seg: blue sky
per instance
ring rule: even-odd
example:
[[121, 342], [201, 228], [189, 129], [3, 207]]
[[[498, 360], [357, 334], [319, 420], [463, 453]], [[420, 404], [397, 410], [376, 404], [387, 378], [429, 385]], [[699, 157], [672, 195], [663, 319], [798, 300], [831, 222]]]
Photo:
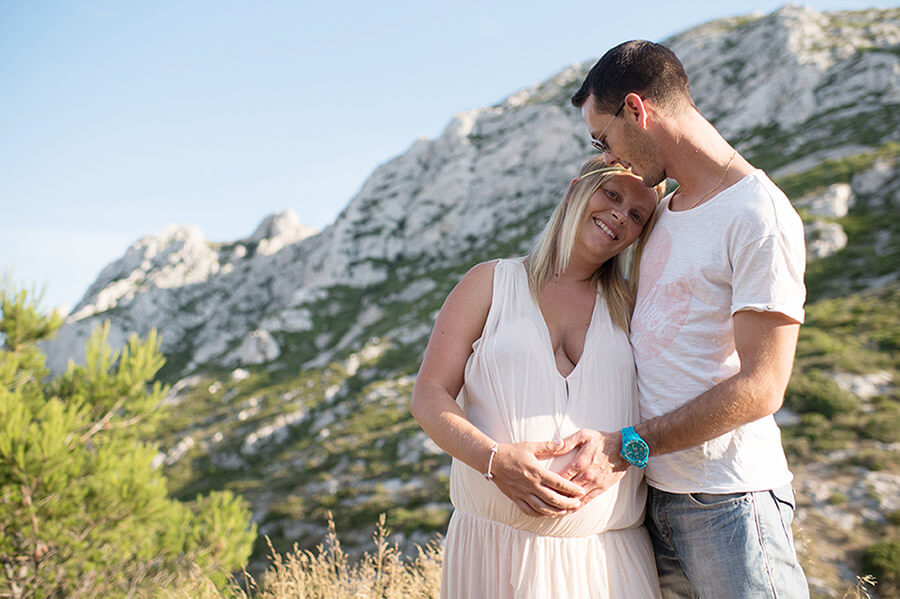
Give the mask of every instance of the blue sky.
[[[322, 229], [334, 219], [377, 165], [404, 151], [418, 137], [437, 137], [455, 112], [494, 103], [573, 64], [596, 58], [618, 42], [635, 38], [658, 40], [714, 18], [775, 10], [782, 2], [713, 1], [617, 3], [573, 1], [345, 2], [130, 1], [34, 2], [0, 0], [0, 273], [11, 273], [18, 285], [46, 287], [44, 306], [74, 306], [105, 265], [117, 258], [140, 236], [160, 232], [170, 223], [198, 225], [210, 241], [229, 241], [250, 235], [264, 216], [290, 207], [307, 224]], [[819, 10], [896, 6], [896, 2], [810, 0], [804, 4]]]

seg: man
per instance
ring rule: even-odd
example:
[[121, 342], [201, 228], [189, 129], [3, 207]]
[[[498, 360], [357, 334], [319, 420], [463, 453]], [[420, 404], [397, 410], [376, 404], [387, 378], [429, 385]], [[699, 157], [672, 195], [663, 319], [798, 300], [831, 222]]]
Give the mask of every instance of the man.
[[583, 502], [615, 483], [629, 466], [644, 467], [650, 489], [647, 512], [664, 597], [808, 597], [807, 583], [796, 558], [790, 526], [794, 507], [791, 478], [773, 415], [781, 406], [792, 366], [799, 326], [803, 319], [805, 253], [802, 224], [787, 198], [768, 178], [739, 155], [694, 106], [684, 68], [671, 51], [655, 42], [631, 41], [613, 48], [596, 63], [572, 101], [581, 111], [595, 147], [605, 152], [607, 162], [629, 166], [649, 187], [671, 177], [680, 184], [676, 192], [661, 202], [655, 227], [643, 253], [631, 335], [638, 373], [642, 423], [618, 432], [581, 431], [566, 440], [559, 454], [578, 446], [579, 456], [562, 475], [588, 490]]

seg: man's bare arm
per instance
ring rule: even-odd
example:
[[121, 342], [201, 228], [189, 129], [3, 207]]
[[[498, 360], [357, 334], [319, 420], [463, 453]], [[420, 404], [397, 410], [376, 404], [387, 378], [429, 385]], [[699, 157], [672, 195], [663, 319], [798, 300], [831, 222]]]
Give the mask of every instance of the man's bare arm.
[[736, 348], [740, 361], [740, 372], [716, 385], [693, 400], [670, 413], [635, 426], [635, 430], [648, 444], [652, 455], [660, 455], [692, 447], [776, 412], [781, 406], [792, 369], [800, 325], [781, 313], [742, 311], [734, 315], [734, 332]]
[[[734, 315], [734, 332], [736, 348], [740, 361], [740, 371], [733, 376], [719, 383], [674, 411], [635, 426], [635, 430], [649, 445], [651, 456], [661, 455], [695, 446], [773, 413], [781, 407], [792, 368], [799, 328], [799, 324], [783, 314], [770, 312], [740, 311]], [[561, 475], [589, 489], [584, 501], [609, 488], [623, 476], [628, 464], [619, 454], [621, 447], [621, 433], [582, 430], [567, 438], [558, 453], [564, 453], [579, 446], [579, 454]]]

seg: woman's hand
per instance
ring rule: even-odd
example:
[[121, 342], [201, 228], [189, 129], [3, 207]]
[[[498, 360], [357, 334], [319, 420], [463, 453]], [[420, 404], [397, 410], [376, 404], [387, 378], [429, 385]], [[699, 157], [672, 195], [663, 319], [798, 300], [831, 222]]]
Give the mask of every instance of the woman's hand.
[[572, 513], [581, 507], [585, 489], [542, 466], [537, 460], [559, 455], [562, 445], [552, 442], [500, 443], [491, 467], [492, 480], [504, 495], [510, 498], [526, 515], [540, 517], [545, 516], [556, 517]]

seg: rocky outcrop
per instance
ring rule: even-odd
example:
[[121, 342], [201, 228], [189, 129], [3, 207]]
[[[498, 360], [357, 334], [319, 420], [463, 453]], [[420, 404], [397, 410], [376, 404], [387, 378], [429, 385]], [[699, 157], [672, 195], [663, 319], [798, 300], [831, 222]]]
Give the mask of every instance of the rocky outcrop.
[[840, 224], [817, 220], [805, 225], [805, 236], [807, 257], [808, 261], [827, 257], [845, 248], [848, 240], [847, 236]]
[[847, 215], [849, 209], [855, 205], [855, 197], [851, 185], [846, 183], [840, 183], [829, 186], [825, 189], [803, 197], [794, 201], [795, 207], [805, 209], [811, 216], [829, 218], [841, 218]]
[[855, 203], [855, 197], [851, 185], [844, 183], [832, 185], [794, 201], [794, 205], [805, 212], [806, 217], [805, 228], [807, 259], [812, 260], [823, 258], [833, 254], [845, 248], [849, 239], [840, 224], [826, 220], [845, 217], [849, 210]]
[[[188, 350], [192, 357], [185, 366], [190, 369], [218, 358], [225, 362], [260, 363], [259, 354], [267, 361], [279, 356], [271, 339], [264, 341], [265, 351], [252, 356], [246, 340], [257, 327], [272, 295], [273, 281], [281, 274], [286, 256], [281, 251], [315, 234], [314, 230], [302, 225], [294, 212], [287, 211], [266, 218], [249, 238], [228, 244], [208, 242], [197, 227], [172, 225], [159, 234], [142, 237], [131, 246], [123, 257], [107, 266], [69, 317], [55, 339], [45, 344], [49, 367], [56, 371], [64, 370], [69, 360], [83, 362], [84, 345], [94, 328], [106, 320], [110, 321], [109, 343], [117, 349], [133, 334], [145, 335], [154, 327], [161, 333], [163, 353]], [[296, 330], [305, 326], [304, 313], [287, 311], [270, 313], [270, 323], [288, 330]]]
[[258, 329], [250, 333], [244, 339], [239, 347], [223, 359], [223, 363], [227, 365], [250, 365], [267, 363], [277, 359], [281, 353], [280, 347], [269, 332], [264, 329]]
[[[787, 148], [789, 154], [807, 154], [814, 148], [817, 160], [853, 152], [854, 148], [840, 147], [848, 137], [858, 137], [859, 130], [841, 130], [837, 139], [833, 135], [835, 125], [857, 120], [861, 126], [881, 129], [881, 138], [896, 137], [887, 130], [896, 129], [898, 114], [888, 115], [893, 124], [886, 123], [879, 117], [884, 107], [900, 103], [900, 70], [894, 49], [900, 42], [896, 10], [819, 13], [810, 8], [789, 4], [769, 15], [753, 15], [711, 22], [673, 37], [668, 44], [681, 58], [690, 77], [692, 92], [700, 108], [728, 138], [744, 140], [743, 150], [765, 146], [773, 135], [790, 134], [792, 141]], [[790, 169], [792, 164], [781, 164], [780, 169]], [[875, 102], [866, 101], [873, 96], [879, 99]], [[874, 120], [864, 124], [866, 115]]]
[[317, 232], [315, 229], [302, 225], [297, 214], [290, 210], [269, 216], [264, 219], [248, 241], [257, 244], [256, 252], [261, 255], [271, 255], [285, 247], [300, 240], [313, 235]]
[[133, 244], [122, 258], [107, 266], [88, 290], [85, 296], [72, 313], [71, 320], [81, 320], [120, 306], [131, 305], [136, 296], [152, 288], [172, 289], [206, 281], [219, 270], [219, 260], [216, 252], [211, 249], [197, 227], [171, 225], [160, 234], [143, 237]]

